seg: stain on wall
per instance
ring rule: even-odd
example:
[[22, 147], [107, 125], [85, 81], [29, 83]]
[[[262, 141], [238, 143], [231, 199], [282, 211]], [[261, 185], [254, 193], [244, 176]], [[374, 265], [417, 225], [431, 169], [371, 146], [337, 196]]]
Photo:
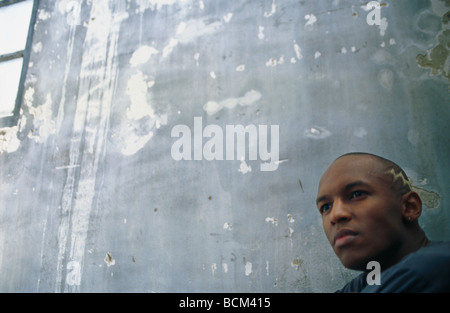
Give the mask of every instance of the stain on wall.
[[[450, 240], [446, 191], [449, 187], [448, 144], [448, 0], [386, 2], [370, 9], [360, 1], [212, 1], [192, 0], [112, 1], [40, 0], [19, 122], [16, 126], [0, 129], [0, 292], [324, 292], [336, 290], [357, 273], [344, 269], [327, 243], [314, 201], [320, 176], [335, 156], [352, 151], [367, 151], [394, 160], [404, 168], [425, 200], [426, 208], [420, 221], [431, 240]], [[174, 158], [171, 151], [175, 141], [171, 131], [176, 127], [190, 132], [191, 160]], [[231, 158], [194, 157], [216, 155], [221, 147], [225, 157], [227, 137], [219, 138], [231, 125], [236, 132]], [[270, 147], [277, 148], [278, 157], [270, 160]], [[272, 134], [259, 129], [278, 129], [278, 137]], [[260, 171], [263, 165], [272, 168], [268, 171]]]

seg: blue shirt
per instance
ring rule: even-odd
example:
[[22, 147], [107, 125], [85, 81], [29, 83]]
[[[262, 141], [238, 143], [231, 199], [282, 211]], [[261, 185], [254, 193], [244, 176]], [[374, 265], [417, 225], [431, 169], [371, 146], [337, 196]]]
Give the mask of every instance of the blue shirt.
[[372, 293], [433, 293], [450, 292], [450, 242], [440, 243], [432, 243], [406, 256], [398, 263], [380, 273], [381, 285], [368, 285], [366, 279], [368, 273], [365, 272], [355, 278], [336, 292], [343, 293], [351, 292]]

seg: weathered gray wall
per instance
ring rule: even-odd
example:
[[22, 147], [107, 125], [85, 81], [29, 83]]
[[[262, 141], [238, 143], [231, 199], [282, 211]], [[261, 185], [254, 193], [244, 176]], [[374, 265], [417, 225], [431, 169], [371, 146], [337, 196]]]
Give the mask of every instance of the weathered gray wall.
[[[388, 157], [404, 167], [426, 200], [421, 223], [432, 240], [450, 240], [447, 192], [449, 188], [449, 96], [448, 21], [442, 16], [449, 10], [448, 1], [405, 0], [385, 1], [381, 9], [382, 26], [367, 24], [366, 1], [220, 0], [127, 0], [104, 1], [40, 0], [19, 126], [1, 129], [0, 208], [0, 291], [29, 292], [231, 292], [311, 292], [334, 291], [355, 274], [343, 268], [327, 243], [314, 202], [319, 176], [336, 156], [351, 151], [367, 151]], [[170, 136], [175, 125], [185, 125], [194, 131], [194, 117], [202, 117], [203, 127], [213, 123], [225, 131], [227, 125], [279, 125], [279, 162], [275, 171], [260, 171], [261, 157], [256, 160], [174, 160], [170, 151], [176, 139]]]

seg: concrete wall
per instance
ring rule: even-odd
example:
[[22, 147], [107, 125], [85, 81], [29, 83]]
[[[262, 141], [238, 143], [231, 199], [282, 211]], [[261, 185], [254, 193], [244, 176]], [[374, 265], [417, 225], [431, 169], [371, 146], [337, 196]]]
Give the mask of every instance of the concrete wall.
[[[19, 124], [0, 130], [0, 292], [333, 292], [356, 274], [343, 268], [325, 238], [314, 201], [320, 176], [334, 158], [349, 151], [367, 151], [392, 159], [405, 168], [425, 200], [421, 223], [431, 240], [450, 240], [448, 201], [445, 190], [449, 190], [449, 105], [448, 13], [448, 1], [404, 0], [382, 2], [379, 25], [367, 22], [377, 21], [376, 7], [368, 10], [365, 1], [221, 0], [112, 0], [108, 1], [40, 0]], [[227, 125], [256, 131], [252, 140], [227, 146]], [[183, 152], [193, 160], [175, 160]], [[238, 154], [238, 147], [246, 149], [243, 155]], [[268, 148], [268, 154], [254, 148]]]

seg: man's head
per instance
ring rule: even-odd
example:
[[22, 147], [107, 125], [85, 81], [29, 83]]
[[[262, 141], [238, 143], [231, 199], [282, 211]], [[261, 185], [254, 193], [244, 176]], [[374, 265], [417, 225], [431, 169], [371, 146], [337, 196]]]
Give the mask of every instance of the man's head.
[[396, 164], [388, 160], [375, 155], [364, 153], [351, 153], [342, 156], [335, 160], [322, 176], [318, 187], [317, 206], [322, 217], [324, 231], [335, 252], [345, 267], [360, 270], [364, 270], [369, 261], [378, 261], [383, 269], [396, 263], [406, 254], [417, 248], [417, 242], [420, 235], [424, 235], [417, 221], [421, 213], [422, 203], [420, 197], [411, 190], [411, 185], [404, 171]]

